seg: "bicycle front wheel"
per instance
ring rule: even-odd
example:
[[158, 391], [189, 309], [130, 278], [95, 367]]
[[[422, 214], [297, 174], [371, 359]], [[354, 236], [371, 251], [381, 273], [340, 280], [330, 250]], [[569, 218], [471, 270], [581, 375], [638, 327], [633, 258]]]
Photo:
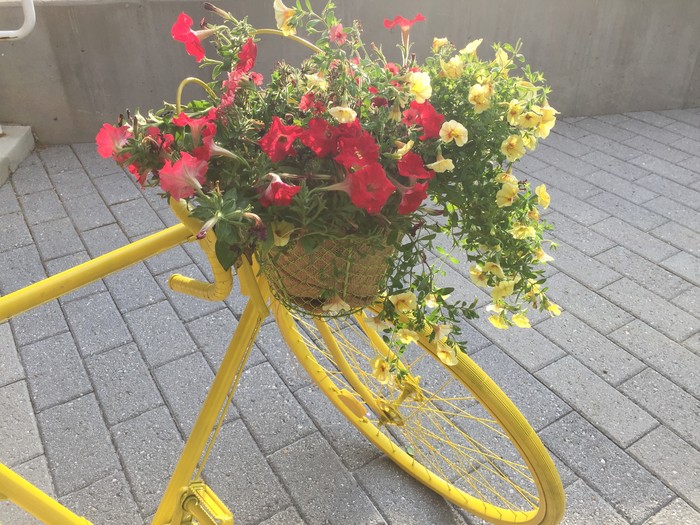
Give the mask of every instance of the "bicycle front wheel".
[[390, 377], [378, 371], [378, 365], [394, 356], [377, 334], [362, 321], [362, 314], [346, 319], [306, 319], [291, 314], [276, 302], [273, 311], [285, 339], [309, 374], [339, 411], [370, 441], [405, 471], [452, 503], [492, 523], [503, 524], [554, 525], [561, 520], [564, 509], [564, 495], [562, 485], [550, 456], [532, 428], [515, 406], [490, 378], [467, 356], [460, 352], [456, 366], [445, 366], [437, 357], [437, 348], [425, 338], [405, 350], [395, 370], [402, 370], [399, 376]]

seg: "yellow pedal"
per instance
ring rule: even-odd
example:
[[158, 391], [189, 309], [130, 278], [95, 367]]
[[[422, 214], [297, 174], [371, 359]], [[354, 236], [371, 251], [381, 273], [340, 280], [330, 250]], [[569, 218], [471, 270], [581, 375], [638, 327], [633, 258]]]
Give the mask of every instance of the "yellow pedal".
[[199, 525], [234, 525], [233, 516], [231, 512], [212, 490], [203, 481], [194, 481], [189, 484], [189, 489], [183, 499], [183, 509], [193, 517]]

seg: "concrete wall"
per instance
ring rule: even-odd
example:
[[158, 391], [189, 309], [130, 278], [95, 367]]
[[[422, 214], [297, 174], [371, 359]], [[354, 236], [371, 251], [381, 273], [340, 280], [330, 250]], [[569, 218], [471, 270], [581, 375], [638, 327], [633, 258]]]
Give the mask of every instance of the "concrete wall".
[[[338, 0], [337, 14], [346, 20], [362, 19], [366, 40], [382, 43], [387, 54], [399, 58], [394, 46], [400, 37], [383, 29], [382, 19], [400, 14], [411, 17], [421, 10], [428, 20], [414, 27], [415, 52], [424, 57], [434, 36], [446, 36], [459, 47], [474, 38], [484, 37], [480, 55], [486, 56], [493, 41], [512, 42], [522, 37], [524, 54], [535, 69], [542, 70], [553, 88], [551, 103], [565, 115], [572, 116], [700, 106], [700, 0], [401, 0]], [[37, 28], [28, 38], [15, 42], [0, 42], [0, 122], [31, 125], [41, 143], [92, 141], [102, 122], [112, 121], [126, 108], [158, 106], [163, 99], [173, 101], [177, 84], [184, 76], [199, 73], [193, 59], [185, 54], [182, 44], [171, 41], [170, 28], [180, 11], [187, 11], [195, 20], [208, 15], [199, 2], [144, 0], [132, 2], [90, 0], [40, 0], [37, 6]], [[219, 6], [249, 19], [257, 27], [274, 27], [272, 0], [220, 0]], [[266, 72], [278, 58], [298, 60], [306, 51], [278, 38], [266, 37], [259, 54], [259, 71]], [[20, 26], [21, 12], [10, 0], [0, 0], [0, 25], [8, 29]]]

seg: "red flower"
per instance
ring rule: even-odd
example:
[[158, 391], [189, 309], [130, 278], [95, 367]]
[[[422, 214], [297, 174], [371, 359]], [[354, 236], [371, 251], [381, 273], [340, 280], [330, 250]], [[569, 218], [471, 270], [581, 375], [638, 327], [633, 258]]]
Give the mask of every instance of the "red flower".
[[174, 40], [185, 43], [186, 52], [195, 57], [198, 63], [205, 57], [205, 50], [201, 43], [201, 40], [213, 34], [214, 30], [192, 31], [191, 28], [193, 21], [186, 13], [180, 13], [177, 20], [173, 25], [171, 30], [171, 34]]
[[307, 128], [303, 130], [301, 137], [301, 142], [308, 147], [320, 158], [325, 157], [334, 152], [337, 147], [337, 131], [334, 127], [330, 126], [326, 120], [319, 118], [311, 118]]
[[386, 62], [385, 69], [386, 69], [394, 75], [398, 75], [400, 71], [400, 67], [396, 64], [392, 62], [388, 62], [387, 64]]
[[342, 24], [338, 23], [338, 24], [331, 26], [330, 29], [329, 40], [339, 46], [341, 46], [346, 42], [347, 38], [347, 34], [343, 32], [343, 28]]
[[422, 157], [416, 153], [408, 151], [397, 163], [399, 173], [403, 176], [411, 178], [422, 179], [431, 179], [435, 176], [435, 172], [430, 170], [425, 169]]
[[258, 142], [263, 152], [267, 154], [273, 162], [278, 162], [290, 156], [295, 156], [295, 152], [293, 149], [293, 142], [302, 135], [302, 129], [298, 126], [285, 126], [279, 118], [280, 117], [274, 116], [270, 129]]
[[127, 141], [132, 135], [127, 126], [122, 126], [118, 127], [105, 123], [96, 136], [97, 151], [100, 156], [104, 158], [114, 158], [117, 162], [121, 162], [127, 159], [120, 153]]
[[378, 162], [379, 158], [379, 147], [371, 134], [367, 132], [364, 132], [357, 137], [340, 137], [338, 140], [338, 146], [339, 154], [334, 157], [335, 161], [343, 166], [349, 171], [355, 168], [361, 168]]
[[214, 121], [216, 118], [217, 109], [212, 107], [204, 117], [196, 118], [191, 118], [183, 112], [172, 120], [173, 124], [182, 127], [189, 126], [194, 146], [200, 145], [201, 138], [206, 135], [214, 135], [216, 132], [216, 125]]
[[353, 122], [340, 124], [336, 126], [337, 131], [339, 137], [358, 137], [362, 135], [363, 131], [360, 124], [359, 119], [356, 118]]
[[385, 28], [390, 29], [398, 25], [402, 30], [410, 29], [410, 28], [414, 23], [425, 20], [425, 17], [419, 12], [411, 21], [401, 16], [397, 16], [392, 20], [384, 19], [384, 24]]
[[200, 189], [205, 180], [208, 164], [206, 161], [193, 156], [186, 152], [182, 152], [182, 157], [173, 164], [170, 160], [166, 160], [164, 166], [159, 170], [160, 186], [166, 191], [175, 199], [180, 199], [193, 196], [195, 189]]
[[325, 106], [322, 101], [316, 100], [315, 95], [312, 91], [303, 95], [300, 100], [299, 107], [300, 111], [310, 111], [314, 114], [317, 115], [325, 111]]
[[382, 97], [373, 97], [371, 100], [371, 104], [376, 107], [381, 107], [388, 106], [388, 101], [386, 98]]
[[402, 198], [398, 209], [398, 213], [404, 215], [416, 211], [421, 204], [427, 197], [427, 190], [428, 182], [423, 183], [417, 183], [406, 190], [402, 192]]
[[254, 85], [258, 86], [262, 85], [263, 81], [263, 75], [259, 73], [250, 71], [249, 75], [250, 79], [254, 84]]
[[301, 186], [295, 186], [284, 183], [279, 176], [275, 174], [271, 174], [272, 181], [264, 192], [260, 196], [260, 202], [262, 206], [267, 207], [271, 205], [278, 206], [289, 206], [291, 203], [294, 196], [301, 190]]
[[243, 46], [238, 55], [238, 62], [235, 68], [235, 70], [245, 73], [251, 71], [254, 66], [257, 55], [257, 48], [252, 38], [249, 38]]
[[383, 168], [379, 163], [373, 163], [362, 168], [348, 175], [349, 185], [349, 195], [352, 203], [359, 208], [363, 209], [372, 215], [378, 214], [390, 196], [396, 188], [387, 178]]
[[440, 129], [445, 119], [444, 115], [438, 113], [432, 105], [427, 101], [423, 103], [419, 103], [415, 100], [410, 103], [410, 107], [403, 112], [404, 118], [402, 121], [406, 126], [418, 125], [423, 128], [423, 134], [418, 139], [423, 140], [434, 138], [438, 138]]
[[135, 162], [128, 165], [128, 169], [131, 174], [136, 178], [138, 183], [141, 185], [142, 189], [144, 189], [148, 174], [151, 171], [148, 169], [144, 169], [139, 163]]

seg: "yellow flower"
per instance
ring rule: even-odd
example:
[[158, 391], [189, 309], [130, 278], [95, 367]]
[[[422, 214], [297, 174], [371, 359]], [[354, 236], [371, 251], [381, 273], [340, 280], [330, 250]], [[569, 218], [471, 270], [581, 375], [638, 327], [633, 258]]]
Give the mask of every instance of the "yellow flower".
[[443, 123], [439, 132], [439, 136], [443, 142], [448, 143], [454, 140], [455, 144], [459, 147], [463, 146], [468, 140], [468, 131], [463, 125], [454, 120], [451, 120]]
[[507, 119], [510, 125], [515, 127], [518, 126], [521, 114], [522, 114], [523, 108], [518, 100], [514, 99], [508, 104]]
[[531, 328], [531, 325], [527, 317], [523, 313], [519, 313], [512, 316], [512, 320], [515, 325], [521, 328]]
[[504, 308], [496, 304], [492, 303], [492, 304], [487, 305], [485, 309], [487, 311], [493, 312], [496, 314], [500, 314], [504, 309]]
[[414, 141], [410, 139], [407, 143], [403, 143], [399, 141], [395, 141], [394, 145], [398, 148], [394, 155], [399, 159], [403, 157], [406, 153], [410, 151], [414, 145]]
[[491, 295], [494, 301], [498, 301], [506, 297], [510, 296], [513, 292], [515, 281], [513, 280], [504, 280], [499, 282], [496, 286], [494, 286], [491, 292]]
[[411, 312], [416, 309], [417, 303], [417, 299], [414, 293], [410, 292], [404, 292], [399, 294], [390, 296], [388, 298], [393, 305], [398, 313], [407, 313]]
[[409, 91], [415, 96], [415, 100], [419, 103], [422, 103], [429, 99], [432, 94], [432, 89], [428, 73], [422, 72], [411, 72], [408, 79], [409, 83]]
[[291, 234], [294, 229], [294, 225], [288, 222], [284, 221], [277, 222], [272, 222], [271, 227], [275, 246], [282, 247], [287, 245], [290, 239]]
[[474, 109], [477, 114], [483, 112], [491, 107], [491, 100], [492, 90], [490, 85], [480, 84], [475, 84], [470, 89], [468, 96], [468, 101], [474, 105]]
[[310, 89], [315, 87], [323, 91], [327, 89], [328, 85], [327, 81], [321, 73], [317, 73], [313, 74], [306, 74], [305, 76], [307, 80], [307, 87]]
[[488, 285], [488, 277], [483, 271], [480, 265], [475, 265], [470, 268], [469, 272], [471, 281], [477, 286], [486, 288]]
[[427, 168], [437, 173], [441, 173], [454, 170], [454, 164], [452, 160], [443, 158], [442, 154], [438, 153], [437, 157], [436, 162], [426, 165]]
[[336, 314], [351, 310], [352, 308], [342, 299], [337, 295], [325, 303], [322, 307], [322, 311], [331, 314]]
[[534, 254], [535, 252], [534, 258], [541, 263], [544, 264], [550, 261], [554, 260], [554, 258], [544, 252], [544, 250], [540, 247], [539, 247], [535, 250]]
[[511, 206], [518, 198], [518, 188], [517, 184], [508, 183], [504, 183], [501, 189], [497, 192], [496, 197], [496, 202], [499, 208]]
[[506, 139], [504, 140], [501, 146], [501, 151], [506, 157], [509, 162], [515, 162], [525, 154], [525, 149], [521, 135], [511, 135]]
[[432, 308], [436, 308], [438, 305], [437, 296], [434, 294], [430, 294], [425, 297], [425, 303], [427, 307]]
[[401, 342], [405, 344], [409, 344], [418, 340], [418, 334], [410, 329], [403, 328], [398, 330], [396, 335]]
[[372, 369], [372, 374], [375, 379], [381, 384], [388, 384], [392, 380], [391, 367], [389, 361], [388, 363], [383, 356], [379, 355], [372, 359], [371, 363]]
[[516, 239], [522, 239], [531, 238], [536, 236], [536, 231], [534, 227], [516, 223], [510, 231], [511, 235]]
[[555, 303], [547, 302], [546, 304], [546, 308], [550, 313], [551, 316], [558, 316], [561, 314], [561, 310], [559, 306]]
[[440, 61], [441, 65], [442, 71], [446, 77], [451, 79], [455, 79], [460, 77], [464, 71], [465, 65], [461, 57], [457, 56], [453, 56], [448, 62]]
[[434, 325], [433, 329], [435, 336], [435, 341], [441, 341], [449, 335], [452, 331], [453, 327], [450, 325]]
[[277, 28], [281, 30], [285, 36], [296, 34], [296, 28], [290, 25], [290, 20], [296, 13], [295, 9], [286, 7], [281, 0], [274, 0], [273, 9], [274, 9]]
[[402, 113], [400, 105], [396, 102], [392, 107], [389, 116], [390, 119], [396, 122], [400, 122], [402, 119]]
[[353, 109], [347, 107], [335, 106], [327, 111], [340, 123], [350, 123], [355, 121], [357, 114]]
[[433, 52], [435, 52], [445, 45], [449, 44], [449, 40], [446, 38], [434, 38], [432, 44], [431, 48]]
[[546, 100], [545, 103], [542, 107], [534, 106], [533, 110], [537, 111], [541, 116], [540, 122], [535, 130], [535, 135], [539, 138], [547, 138], [556, 121], [556, 116], [559, 112], [552, 108]]
[[364, 322], [370, 327], [374, 330], [379, 333], [387, 329], [391, 328], [391, 324], [379, 318], [379, 316], [374, 316], [372, 317], [364, 317]]
[[503, 317], [499, 315], [493, 315], [488, 318], [488, 319], [494, 327], [499, 328], [497, 329], [507, 330], [509, 326]]
[[467, 55], [471, 55], [475, 57], [477, 49], [482, 42], [483, 42], [483, 38], [479, 39], [474, 40], [467, 44], [468, 45], [459, 52], [466, 54]]
[[483, 267], [483, 271], [490, 273], [501, 279], [505, 279], [505, 276], [500, 265], [494, 262], [486, 262]]
[[538, 197], [538, 204], [545, 209], [549, 207], [551, 199], [547, 191], [545, 184], [541, 184], [536, 188], [535, 192]]
[[512, 175], [512, 169], [508, 168], [505, 172], [503, 172], [496, 176], [495, 181], [501, 183], [518, 184], [517, 178]]
[[[500, 68], [504, 68], [511, 63], [507, 53], [503, 49], [499, 47], [496, 51], [495, 56], [495, 62]], [[506, 74], [508, 72], [503, 72]]]
[[529, 218], [534, 221], [539, 221], [540, 219], [540, 215], [539, 211], [535, 208], [533, 208], [529, 210], [527, 214], [528, 218]]
[[537, 144], [537, 140], [533, 133], [526, 133], [522, 135], [523, 143], [529, 150], [533, 150], [535, 149]]
[[520, 115], [518, 122], [518, 126], [522, 128], [528, 129], [536, 127], [541, 121], [541, 116], [533, 111], [529, 111]]
[[458, 362], [457, 356], [457, 352], [455, 347], [449, 344], [438, 342], [436, 352], [439, 359], [445, 364], [449, 366], [455, 366]]

